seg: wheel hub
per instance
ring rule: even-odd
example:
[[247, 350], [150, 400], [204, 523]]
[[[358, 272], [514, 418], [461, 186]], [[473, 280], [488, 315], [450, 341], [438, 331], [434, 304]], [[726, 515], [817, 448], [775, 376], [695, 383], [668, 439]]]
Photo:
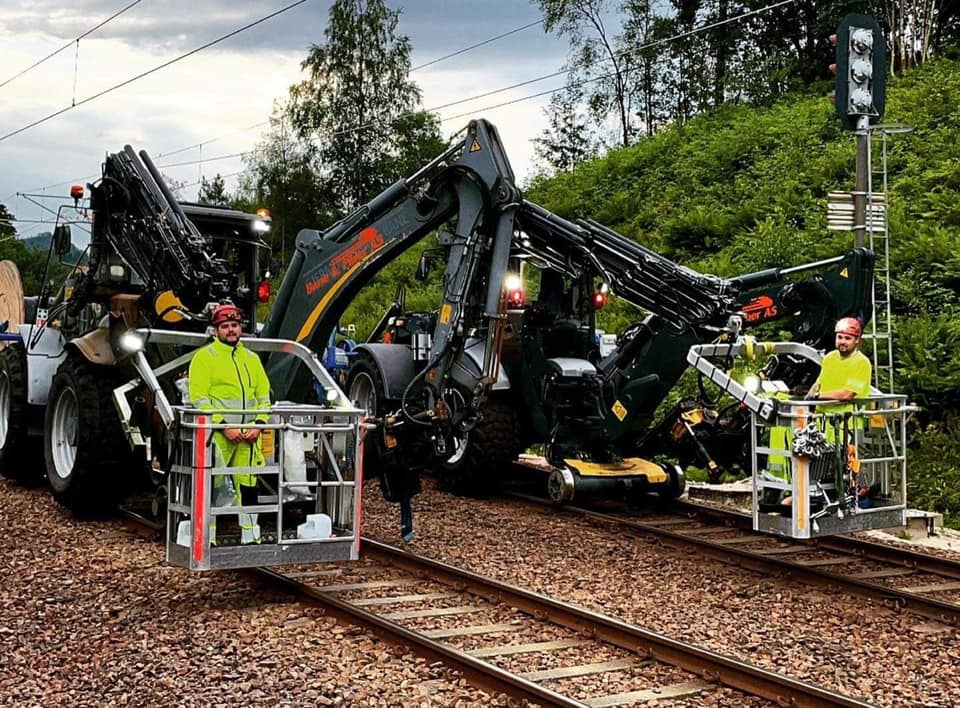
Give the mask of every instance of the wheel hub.
[[377, 404], [375, 386], [370, 376], [364, 372], [360, 372], [355, 377], [350, 387], [349, 394], [349, 399], [359, 407], [363, 408], [368, 416], [375, 416]]
[[70, 388], [65, 388], [57, 398], [52, 420], [50, 445], [55, 472], [63, 480], [69, 479], [72, 474], [76, 460], [77, 448], [77, 439], [79, 424], [79, 406], [75, 392]]
[[0, 373], [0, 448], [5, 446], [8, 433], [11, 414], [11, 407], [12, 403], [11, 399], [12, 393], [9, 375], [4, 371]]

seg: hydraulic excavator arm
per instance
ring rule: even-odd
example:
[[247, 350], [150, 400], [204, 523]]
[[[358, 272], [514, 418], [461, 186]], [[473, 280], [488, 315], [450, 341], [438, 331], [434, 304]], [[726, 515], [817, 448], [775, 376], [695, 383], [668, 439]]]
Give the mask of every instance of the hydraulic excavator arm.
[[[263, 333], [267, 337], [289, 338], [321, 351], [338, 321], [359, 290], [377, 273], [429, 233], [444, 227], [440, 242], [449, 248], [442, 303], [434, 332], [430, 364], [421, 373], [427, 387], [437, 395], [464, 341], [461, 325], [469, 307], [483, 307], [480, 327], [490, 339], [481, 379], [489, 380], [497, 366], [492, 338], [496, 335], [500, 295], [514, 230], [514, 216], [520, 197], [496, 128], [484, 121], [473, 121], [450, 148], [411, 177], [399, 181], [324, 232], [303, 229], [297, 236], [296, 250]], [[298, 387], [294, 365], [274, 358], [267, 365], [277, 398], [284, 398]]]

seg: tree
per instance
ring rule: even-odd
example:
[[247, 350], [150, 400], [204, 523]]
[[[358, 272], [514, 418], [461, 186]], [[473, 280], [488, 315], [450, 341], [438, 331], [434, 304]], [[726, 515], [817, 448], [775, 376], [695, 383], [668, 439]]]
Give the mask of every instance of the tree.
[[226, 192], [225, 183], [223, 177], [218, 173], [209, 182], [205, 177], [201, 177], [201, 182], [198, 197], [198, 202], [202, 204], [220, 205], [224, 205], [229, 202], [229, 198]]
[[547, 116], [549, 124], [534, 141], [535, 145], [535, 153], [542, 167], [549, 173], [567, 171], [595, 156], [597, 152], [597, 142], [585, 116], [579, 111], [584, 93], [576, 86], [568, 86], [561, 92], [554, 94], [551, 98], [549, 107], [544, 111]]
[[0, 203], [0, 239], [5, 239], [8, 237], [16, 237], [16, 230], [14, 226], [14, 217], [8, 210], [5, 204]]
[[609, 0], [536, 0], [544, 17], [544, 28], [569, 39], [571, 46], [571, 57], [567, 65], [570, 71], [569, 85], [590, 86], [586, 100], [599, 123], [612, 112], [619, 127], [618, 142], [625, 147], [631, 143], [633, 135], [633, 114], [631, 103], [634, 88], [629, 78], [632, 58], [630, 53], [621, 51], [615, 34], [608, 29], [605, 23], [611, 12]]
[[282, 105], [275, 108], [270, 127], [265, 137], [245, 159], [247, 170], [240, 178], [240, 190], [247, 201], [234, 205], [250, 212], [260, 207], [269, 208], [272, 218], [272, 228], [269, 236], [274, 253], [283, 267], [286, 263], [288, 251], [297, 232], [302, 228], [321, 228], [336, 219], [335, 198], [328, 190], [332, 183], [321, 179], [317, 164], [319, 149], [310, 139], [299, 137], [290, 125], [288, 108]]
[[426, 145], [430, 148], [440, 143], [437, 119], [417, 112], [421, 97], [419, 88], [410, 79], [410, 43], [408, 37], [396, 33], [399, 13], [388, 8], [382, 0], [336, 0], [331, 7], [323, 45], [313, 44], [301, 67], [309, 77], [291, 87], [288, 109], [291, 124], [299, 137], [316, 141], [319, 170], [323, 179], [337, 189], [330, 189], [337, 209], [344, 211], [366, 201], [396, 178], [393, 171], [418, 160]]

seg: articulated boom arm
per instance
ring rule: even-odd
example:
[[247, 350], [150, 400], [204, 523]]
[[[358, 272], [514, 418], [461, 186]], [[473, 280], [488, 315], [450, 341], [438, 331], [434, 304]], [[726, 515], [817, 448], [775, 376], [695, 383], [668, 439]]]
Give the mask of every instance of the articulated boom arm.
[[530, 254], [547, 263], [551, 268], [561, 271], [591, 269], [606, 282], [613, 292], [635, 306], [662, 317], [667, 323], [679, 329], [709, 325], [723, 326], [730, 312], [735, 294], [727, 282], [714, 276], [700, 274], [644, 247], [632, 240], [592, 220], [582, 220], [572, 223], [530, 202], [525, 201], [518, 217], [519, 226], [528, 237]]
[[[757, 326], [772, 321], [783, 320], [793, 340], [819, 348], [830, 349], [833, 343], [833, 326], [839, 318], [849, 316], [859, 317], [866, 324], [872, 309], [874, 263], [875, 257], [872, 251], [862, 247], [851, 250], [846, 255], [788, 268], [773, 268], [740, 276], [731, 280], [738, 290], [737, 308], [743, 312], [745, 327]], [[796, 278], [805, 275], [802, 281]]]
[[[401, 180], [324, 232], [303, 229], [298, 235], [295, 252], [262, 336], [293, 339], [321, 352], [340, 317], [359, 290], [389, 263], [431, 232], [445, 225], [447, 233], [442, 235], [450, 249], [444, 284], [444, 297], [434, 337], [431, 379], [442, 381], [464, 338], [455, 339], [468, 307], [478, 300], [478, 278], [486, 278], [484, 317], [496, 319], [502, 279], [506, 271], [513, 228], [513, 211], [520, 198], [510, 166], [495, 128], [484, 120], [473, 121], [462, 135], [447, 151], [409, 178]], [[294, 387], [294, 363], [273, 358], [267, 365], [275, 395], [283, 399]], [[490, 372], [497, 364], [489, 361]]]
[[165, 291], [173, 291], [189, 309], [199, 312], [209, 302], [222, 299], [229, 294], [229, 269], [225, 263], [211, 255], [203, 238], [184, 213], [145, 151], [138, 154], [128, 144], [122, 152], [108, 155], [103, 168], [103, 179], [92, 188], [91, 205], [95, 215], [91, 249], [90, 275], [78, 288], [91, 288], [90, 295], [96, 296], [96, 287], [110, 282], [109, 259], [111, 250], [140, 277], [148, 295], [154, 296]]

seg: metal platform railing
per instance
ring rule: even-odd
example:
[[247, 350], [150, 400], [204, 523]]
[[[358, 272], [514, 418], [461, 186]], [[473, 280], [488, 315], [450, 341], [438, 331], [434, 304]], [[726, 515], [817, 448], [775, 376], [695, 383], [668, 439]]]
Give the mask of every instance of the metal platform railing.
[[[240, 467], [217, 465], [215, 447], [223, 441], [218, 432], [238, 425], [211, 422], [214, 412], [181, 406], [173, 407], [177, 417], [174, 458], [169, 472], [167, 534], [167, 561], [194, 570], [218, 569], [329, 561], [355, 560], [359, 556], [361, 487], [360, 464], [360, 411], [308, 405], [278, 404], [271, 407], [268, 423], [243, 423], [243, 429], [259, 429], [265, 465]], [[255, 475], [256, 485], [240, 495], [235, 475]], [[254, 414], [261, 411], [232, 411], [228, 412]]]
[[753, 526], [757, 530], [800, 538], [807, 538], [853, 531], [904, 526], [906, 510], [906, 430], [908, 414], [914, 410], [902, 395], [872, 395], [847, 404], [797, 400], [778, 401], [775, 420], [765, 421], [755, 414], [751, 415], [751, 447], [753, 482]]
[[753, 485], [753, 525], [756, 530], [802, 538], [861, 530], [904, 526], [906, 515], [906, 429], [908, 416], [917, 409], [908, 404], [905, 396], [882, 394], [874, 388], [870, 396], [850, 402], [779, 400], [743, 386], [724, 370], [736, 358], [790, 355], [821, 364], [823, 353], [795, 342], [758, 342], [744, 336], [735, 342], [695, 345], [688, 351], [688, 362], [709, 381], [751, 410], [750, 436]]

